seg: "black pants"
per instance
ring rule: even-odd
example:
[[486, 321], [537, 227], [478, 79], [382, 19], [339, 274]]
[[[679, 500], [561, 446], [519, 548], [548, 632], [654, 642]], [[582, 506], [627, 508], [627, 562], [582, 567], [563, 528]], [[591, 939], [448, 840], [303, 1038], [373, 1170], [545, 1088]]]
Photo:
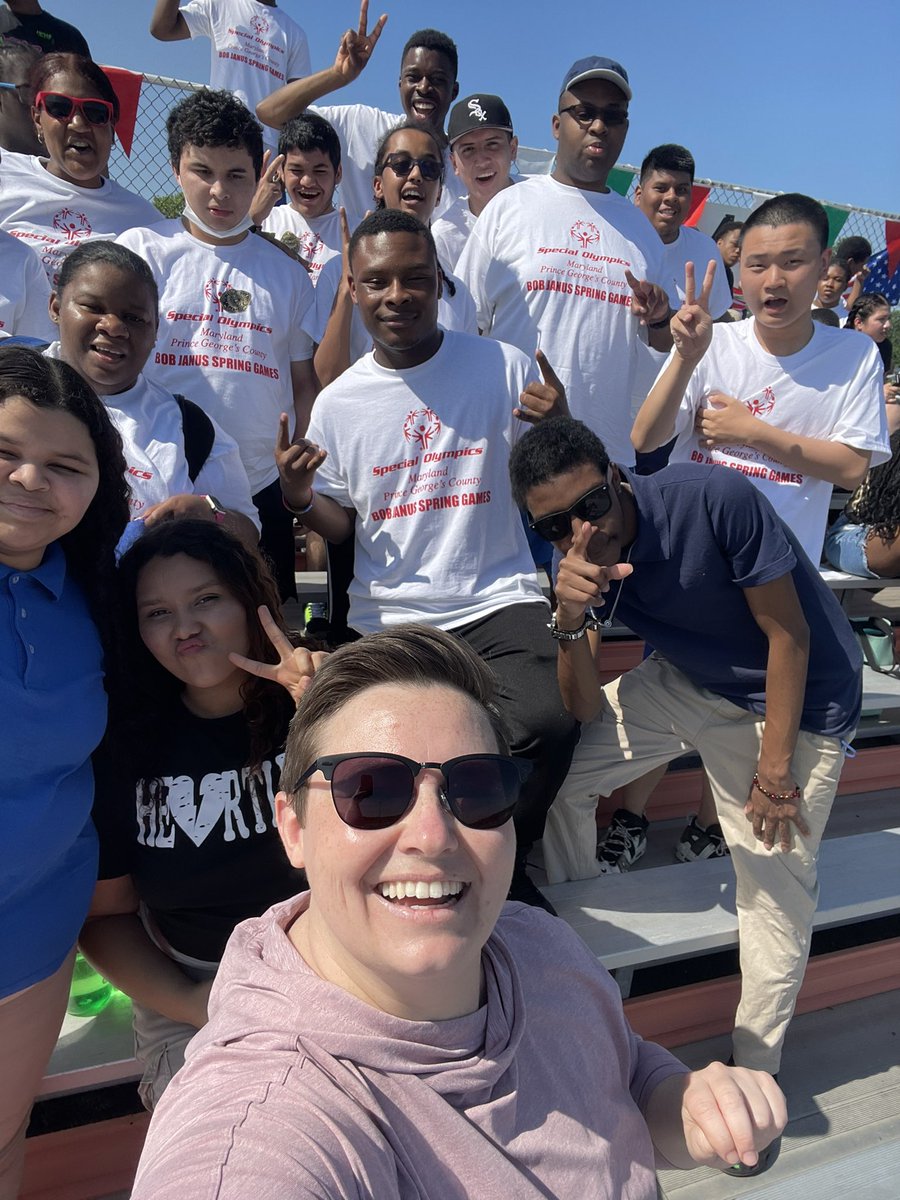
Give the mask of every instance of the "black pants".
[[259, 514], [261, 526], [260, 548], [267, 560], [275, 578], [282, 601], [296, 597], [295, 561], [295, 548], [293, 524], [294, 517], [283, 505], [280, 484], [277, 479], [252, 497]]
[[541, 603], [522, 603], [508, 606], [470, 624], [455, 628], [452, 632], [464, 640], [493, 670], [498, 684], [497, 702], [511, 734], [513, 754], [523, 756], [535, 764], [514, 816], [518, 846], [525, 850], [542, 837], [547, 813], [566, 775], [578, 737], [578, 724], [566, 710], [557, 683], [557, 645], [548, 632], [549, 610]]

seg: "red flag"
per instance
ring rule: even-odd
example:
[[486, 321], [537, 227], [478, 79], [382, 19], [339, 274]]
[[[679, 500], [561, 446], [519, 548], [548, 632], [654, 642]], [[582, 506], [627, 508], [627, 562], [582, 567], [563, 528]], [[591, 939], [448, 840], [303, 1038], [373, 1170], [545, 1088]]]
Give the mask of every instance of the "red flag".
[[144, 75], [116, 67], [102, 67], [108, 77], [119, 100], [120, 114], [115, 130], [123, 150], [128, 158], [131, 154], [138, 107]]
[[888, 259], [887, 276], [889, 280], [900, 265], [900, 221], [885, 220], [885, 235]]
[[689, 213], [684, 223], [686, 226], [696, 227], [702, 215], [706, 203], [710, 193], [710, 187], [698, 185], [693, 185], [692, 190]]

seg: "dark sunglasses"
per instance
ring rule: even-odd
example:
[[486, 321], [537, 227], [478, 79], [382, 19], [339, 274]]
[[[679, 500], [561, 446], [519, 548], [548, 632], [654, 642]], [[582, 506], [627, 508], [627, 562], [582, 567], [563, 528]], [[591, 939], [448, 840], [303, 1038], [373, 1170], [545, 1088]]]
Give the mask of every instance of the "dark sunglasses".
[[599, 118], [607, 128], [624, 125], [628, 119], [628, 110], [613, 107], [599, 108], [584, 104], [573, 104], [559, 110], [560, 115], [568, 113], [581, 128], [587, 130]]
[[609, 484], [604, 484], [587, 492], [568, 509], [541, 517], [535, 520], [529, 520], [529, 527], [541, 537], [550, 542], [560, 541], [571, 533], [571, 518], [574, 516], [586, 521], [593, 522], [604, 516], [610, 509], [612, 502]]
[[387, 753], [353, 753], [319, 757], [304, 772], [291, 790], [295, 792], [318, 770], [330, 784], [335, 811], [344, 823], [357, 830], [378, 830], [387, 828], [401, 820], [415, 802], [415, 780], [424, 768], [437, 768], [445, 778], [440, 790], [440, 802], [464, 826], [475, 829], [499, 828], [511, 818], [523, 784], [533, 765], [525, 760], [497, 754], [468, 754], [440, 763], [429, 762], [421, 763], [399, 755]]
[[417, 158], [404, 154], [391, 154], [384, 160], [384, 166], [389, 167], [399, 178], [406, 178], [417, 165], [423, 179], [431, 181], [435, 181], [443, 177], [443, 164], [432, 158]]
[[35, 96], [35, 108], [43, 108], [52, 119], [70, 121], [77, 110], [89, 124], [103, 126], [114, 123], [114, 109], [111, 102], [100, 98], [78, 98], [55, 92], [41, 91]]

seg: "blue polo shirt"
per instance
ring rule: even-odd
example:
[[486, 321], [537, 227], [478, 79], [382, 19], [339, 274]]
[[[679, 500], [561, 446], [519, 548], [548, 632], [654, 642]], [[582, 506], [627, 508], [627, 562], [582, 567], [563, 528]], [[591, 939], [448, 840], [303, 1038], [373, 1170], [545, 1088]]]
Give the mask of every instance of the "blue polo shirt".
[[764, 714], [768, 642], [753, 617], [742, 591], [791, 574], [810, 633], [809, 669], [800, 726], [804, 731], [845, 738], [859, 723], [862, 653], [839, 603], [767, 500], [742, 474], [720, 467], [688, 463], [669, 466], [648, 477], [622, 469], [638, 506], [638, 531], [630, 553], [634, 574], [611, 588], [599, 616], [610, 610], [621, 587], [616, 615], [696, 684], [754, 713]]
[[100, 640], [81, 590], [67, 575], [64, 552], [53, 543], [36, 569], [22, 572], [0, 564], [0, 707], [3, 725], [3, 775], [0, 802], [0, 999], [47, 977], [58, 968], [75, 941], [88, 908], [96, 876], [97, 841], [90, 815], [94, 787], [90, 757], [105, 730], [106, 708]]

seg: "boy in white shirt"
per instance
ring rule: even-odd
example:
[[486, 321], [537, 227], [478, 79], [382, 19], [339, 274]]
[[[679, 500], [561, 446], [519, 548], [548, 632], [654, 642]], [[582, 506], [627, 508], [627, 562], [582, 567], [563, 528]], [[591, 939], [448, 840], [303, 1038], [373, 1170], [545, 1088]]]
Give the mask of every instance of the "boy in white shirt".
[[[257, 104], [276, 87], [309, 74], [311, 67], [306, 32], [289, 17], [278, 10], [276, 0], [190, 0], [180, 7], [180, 0], [157, 0], [151, 20], [150, 33], [160, 41], [171, 41], [208, 36], [212, 41], [210, 87], [231, 90], [253, 113]], [[265, 130], [264, 141], [273, 150], [276, 139], [275, 130]]]
[[160, 326], [155, 350], [146, 371], [172, 392], [189, 395], [237, 442], [261, 520], [261, 545], [272, 561], [282, 597], [295, 595], [293, 521], [281, 502], [273, 451], [280, 412], [290, 411], [300, 434], [306, 429], [317, 386], [312, 363], [313, 342], [309, 332], [314, 316], [314, 292], [304, 269], [285, 252], [253, 232], [249, 212], [263, 161], [262, 129], [243, 104], [227, 92], [203, 90], [178, 103], [167, 121], [169, 151], [175, 176], [185, 195], [184, 217], [129, 231], [117, 239], [149, 262], [160, 292]]
[[440, 260], [447, 269], [453, 271], [477, 218], [492, 198], [517, 181], [510, 174], [518, 148], [518, 139], [514, 136], [512, 118], [506, 105], [499, 96], [481, 92], [461, 99], [451, 110], [448, 125], [448, 138], [454, 170], [466, 189], [467, 194], [458, 198], [431, 226]]
[[296, 251], [308, 265], [310, 280], [315, 287], [324, 263], [342, 254], [342, 236], [340, 215], [333, 202], [335, 189], [342, 179], [340, 142], [334, 128], [323, 118], [313, 113], [305, 113], [284, 125], [279, 138], [278, 158], [272, 167], [287, 190], [289, 203], [272, 207], [264, 215], [254, 209], [252, 214], [265, 230]]

